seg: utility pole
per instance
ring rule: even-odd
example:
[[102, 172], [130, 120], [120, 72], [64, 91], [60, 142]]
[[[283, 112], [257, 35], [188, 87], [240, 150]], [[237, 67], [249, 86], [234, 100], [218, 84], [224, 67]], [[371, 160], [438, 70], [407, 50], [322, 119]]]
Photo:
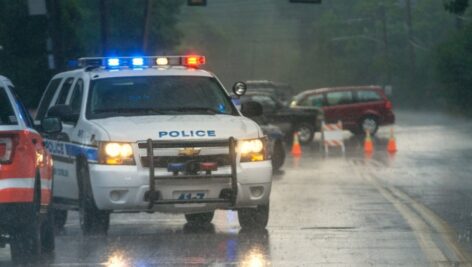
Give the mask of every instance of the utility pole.
[[150, 0], [146, 0], [145, 2], [144, 15], [144, 19], [143, 36], [142, 49], [143, 53], [146, 53], [148, 48], [148, 43], [151, 20], [152, 6], [152, 1]]
[[406, 0], [406, 9], [407, 13], [406, 16], [407, 21], [406, 22], [407, 26], [408, 40], [409, 52], [409, 56], [411, 72], [411, 78], [413, 82], [415, 76], [416, 70], [415, 48], [413, 44], [413, 34], [412, 23], [411, 4], [411, 0]]
[[383, 39], [385, 58], [386, 70], [387, 77], [386, 84], [391, 85], [391, 65], [390, 58], [389, 53], [390, 55], [389, 48], [389, 43], [387, 29], [387, 23], [386, 12], [385, 7], [383, 1], [380, 5], [380, 10], [379, 8], [382, 23], [382, 27]]
[[48, 23], [50, 39], [47, 40], [47, 47], [48, 53], [52, 51], [52, 56], [49, 56], [49, 65], [50, 69], [64, 70], [64, 52], [62, 38], [62, 21], [60, 4], [60, 0], [49, 0], [46, 2], [48, 17]]
[[100, 0], [99, 4], [100, 16], [101, 44], [102, 56], [106, 56], [108, 51], [108, 1], [106, 0]]

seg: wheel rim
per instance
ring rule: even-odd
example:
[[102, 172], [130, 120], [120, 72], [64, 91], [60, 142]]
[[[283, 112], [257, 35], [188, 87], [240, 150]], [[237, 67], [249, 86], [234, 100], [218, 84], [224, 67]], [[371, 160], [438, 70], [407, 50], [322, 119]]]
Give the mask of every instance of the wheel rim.
[[307, 127], [301, 127], [298, 129], [298, 133], [300, 141], [304, 142], [309, 140], [311, 136], [311, 130]]
[[369, 131], [369, 133], [373, 133], [376, 130], [377, 126], [377, 122], [372, 118], [367, 118], [363, 120], [362, 127], [364, 132]]

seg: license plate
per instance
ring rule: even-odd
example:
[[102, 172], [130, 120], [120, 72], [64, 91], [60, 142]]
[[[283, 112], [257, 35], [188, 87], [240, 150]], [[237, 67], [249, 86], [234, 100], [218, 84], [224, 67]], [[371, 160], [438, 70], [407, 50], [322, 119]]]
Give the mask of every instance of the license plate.
[[184, 192], [174, 192], [174, 199], [181, 200], [198, 200], [206, 198], [207, 192], [195, 191], [190, 191], [192, 192], [186, 191]]

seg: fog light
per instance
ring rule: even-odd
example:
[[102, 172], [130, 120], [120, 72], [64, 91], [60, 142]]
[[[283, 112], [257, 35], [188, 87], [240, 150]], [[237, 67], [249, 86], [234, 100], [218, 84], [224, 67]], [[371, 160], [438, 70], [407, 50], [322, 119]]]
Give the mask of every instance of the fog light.
[[254, 197], [258, 197], [262, 196], [262, 195], [264, 192], [264, 188], [261, 186], [256, 186], [258, 187], [253, 187], [249, 188], [251, 189], [251, 195]]
[[119, 201], [121, 197], [121, 196], [120, 192], [116, 191], [111, 191], [110, 195], [110, 199], [113, 201]]

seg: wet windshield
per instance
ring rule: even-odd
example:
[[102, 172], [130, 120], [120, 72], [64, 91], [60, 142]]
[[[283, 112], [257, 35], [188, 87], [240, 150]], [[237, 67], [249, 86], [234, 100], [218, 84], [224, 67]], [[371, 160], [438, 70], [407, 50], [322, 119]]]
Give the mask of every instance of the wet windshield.
[[145, 76], [141, 77], [132, 77], [110, 78], [96, 80], [92, 83], [87, 113], [89, 119], [100, 118], [104, 118], [118, 116], [130, 116], [176, 114], [235, 114], [232, 104], [216, 80], [212, 78], [204, 77], [172, 76]]

